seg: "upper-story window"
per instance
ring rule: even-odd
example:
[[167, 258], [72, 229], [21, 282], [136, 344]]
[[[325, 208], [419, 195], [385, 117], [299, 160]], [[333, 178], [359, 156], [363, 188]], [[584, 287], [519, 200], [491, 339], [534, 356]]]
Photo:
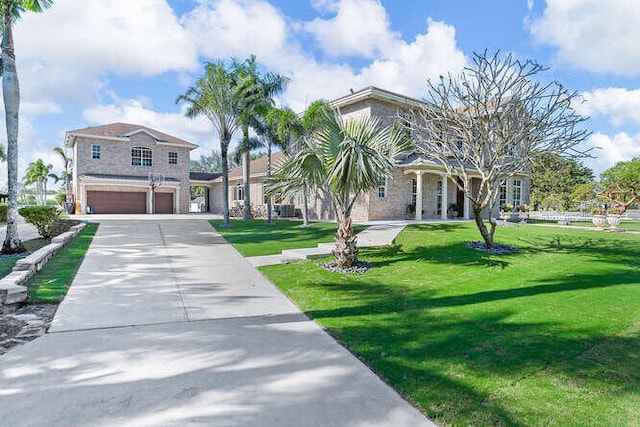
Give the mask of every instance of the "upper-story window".
[[168, 155], [168, 163], [171, 165], [177, 165], [178, 163], [178, 153], [176, 152], [169, 152]]
[[152, 166], [152, 151], [150, 148], [142, 147], [132, 147], [131, 152], [131, 166]]
[[91, 154], [92, 152], [92, 159], [100, 159], [101, 157], [101, 146], [99, 145], [92, 145]]
[[383, 199], [387, 198], [387, 178], [386, 178], [380, 182], [378, 188], [378, 197]]

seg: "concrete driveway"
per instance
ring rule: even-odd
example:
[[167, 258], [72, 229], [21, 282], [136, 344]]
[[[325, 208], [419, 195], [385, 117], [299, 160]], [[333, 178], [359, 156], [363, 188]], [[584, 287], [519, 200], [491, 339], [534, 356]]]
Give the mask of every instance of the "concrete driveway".
[[202, 217], [178, 216], [167, 219], [131, 216], [104, 220], [64, 302], [60, 306], [49, 335], [15, 349], [0, 358], [0, 418], [5, 426], [38, 426], [163, 426], [167, 425], [240, 426], [406, 426], [434, 425], [308, 318], [216, 233]]

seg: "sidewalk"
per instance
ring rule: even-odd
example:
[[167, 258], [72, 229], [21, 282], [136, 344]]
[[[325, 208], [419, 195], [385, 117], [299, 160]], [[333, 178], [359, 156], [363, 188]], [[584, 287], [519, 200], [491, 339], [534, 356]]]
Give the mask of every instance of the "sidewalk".
[[212, 229], [204, 219], [184, 217], [161, 220], [132, 220], [130, 216], [127, 220], [104, 220], [67, 296], [59, 309], [49, 334], [0, 357], [0, 417], [5, 425], [92, 426], [220, 425], [225, 426], [421, 426], [434, 425], [299, 310]]
[[[39, 238], [41, 237], [38, 232], [36, 227], [30, 224], [26, 223], [22, 217], [18, 215], [18, 221], [17, 219], [18, 229], [18, 236], [21, 241], [25, 241]], [[4, 241], [6, 234], [6, 225], [0, 226], [0, 241]]]

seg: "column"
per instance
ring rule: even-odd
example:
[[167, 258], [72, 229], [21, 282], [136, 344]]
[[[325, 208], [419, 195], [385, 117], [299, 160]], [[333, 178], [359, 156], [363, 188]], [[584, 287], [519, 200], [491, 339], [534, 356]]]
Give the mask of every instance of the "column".
[[[463, 219], [470, 219], [470, 203], [468, 198], [464, 197]], [[472, 181], [473, 180], [469, 179], [466, 183], [466, 188], [464, 189], [468, 190], [469, 194], [472, 194]]]
[[441, 207], [441, 219], [446, 220], [448, 217], [448, 179], [447, 175], [441, 175], [442, 182], [442, 186]]
[[85, 184], [81, 184], [80, 187], [81, 207], [80, 215], [81, 214], [83, 215], [87, 213], [87, 192]]
[[147, 214], [152, 214], [153, 212], [153, 202], [152, 191], [154, 191], [150, 188], [147, 192]]
[[419, 221], [422, 220], [422, 215], [423, 205], [422, 200], [423, 194], [423, 186], [422, 179], [423, 171], [416, 171], [416, 199], [415, 216], [415, 220]]

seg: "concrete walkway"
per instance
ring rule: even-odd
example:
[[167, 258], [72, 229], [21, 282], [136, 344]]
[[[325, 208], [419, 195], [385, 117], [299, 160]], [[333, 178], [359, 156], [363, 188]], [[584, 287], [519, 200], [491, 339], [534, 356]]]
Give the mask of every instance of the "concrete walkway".
[[0, 357], [0, 417], [3, 425], [20, 426], [164, 426], [168, 425], [213, 426], [416, 426], [434, 425], [308, 318], [229, 245], [202, 219], [186, 216], [155, 220], [128, 216], [126, 220], [104, 220], [64, 302], [60, 306], [49, 334]]
[[[320, 243], [314, 248], [310, 248], [283, 250], [281, 254], [250, 257], [246, 258], [248, 262], [255, 267], [285, 263], [309, 259], [322, 258], [330, 255], [335, 245], [334, 243]], [[364, 224], [370, 227], [357, 234], [357, 247], [369, 247], [381, 246], [392, 244], [395, 238], [409, 222], [405, 221], [373, 221]]]
[[[21, 241], [26, 241], [39, 238], [41, 237], [38, 232], [36, 227], [30, 224], [26, 223], [22, 217], [18, 215], [18, 221], [17, 219], [18, 229], [18, 236]], [[6, 225], [2, 225], [4, 226], [0, 226], [0, 241], [4, 241], [6, 234]]]

